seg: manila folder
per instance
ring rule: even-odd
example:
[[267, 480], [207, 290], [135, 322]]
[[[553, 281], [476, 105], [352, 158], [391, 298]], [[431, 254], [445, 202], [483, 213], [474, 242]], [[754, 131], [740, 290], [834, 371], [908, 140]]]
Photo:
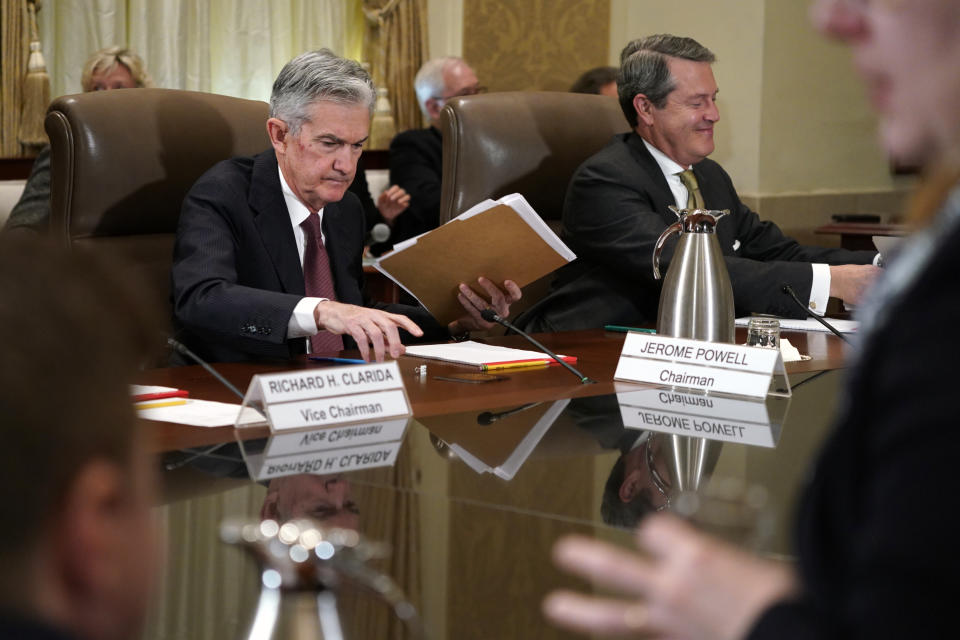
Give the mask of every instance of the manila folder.
[[510, 279], [522, 287], [564, 265], [568, 261], [555, 250], [508, 205], [498, 205], [464, 219], [457, 218], [418, 238], [416, 243], [382, 258], [377, 266], [419, 300], [440, 323], [444, 325], [464, 315], [464, 310], [456, 298], [460, 282], [468, 284], [481, 296], [488, 297], [475, 281], [481, 275], [501, 287], [504, 280]]

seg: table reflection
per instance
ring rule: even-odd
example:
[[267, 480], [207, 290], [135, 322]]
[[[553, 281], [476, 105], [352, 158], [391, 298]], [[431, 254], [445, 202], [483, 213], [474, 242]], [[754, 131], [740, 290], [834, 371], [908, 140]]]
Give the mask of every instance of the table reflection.
[[[643, 408], [635, 396], [608, 395], [501, 406], [410, 421], [381, 466], [328, 471], [327, 463], [355, 445], [379, 447], [386, 444], [301, 436], [281, 442], [263, 438], [225, 445], [206, 460], [202, 455], [168, 476], [187, 473], [184, 489], [160, 511], [170, 538], [171, 565], [148, 637], [237, 638], [248, 627], [258, 591], [256, 566], [216, 540], [219, 523], [227, 516], [284, 520], [308, 516], [329, 525], [356, 530], [367, 539], [388, 544], [392, 553], [375, 567], [392, 577], [419, 612], [431, 638], [509, 637], [519, 629], [545, 629], [539, 610], [539, 599], [554, 586], [580, 586], [553, 570], [548, 553], [554, 539], [571, 531], [629, 544], [629, 527], [650, 511], [673, 506], [671, 496], [684, 489], [708, 488], [731, 476], [748, 485], [765, 484], [778, 515], [777, 533], [768, 540], [767, 551], [785, 551], [793, 498], [808, 457], [824, 435], [830, 401], [802, 402], [795, 426], [793, 412], [749, 407], [750, 425], [768, 424], [765, 438], [696, 439], [670, 432], [633, 428], [628, 413]], [[339, 601], [346, 637], [411, 637], [387, 605], [350, 590]], [[700, 419], [710, 418], [706, 408], [674, 401], [673, 414], [693, 413]], [[283, 458], [324, 461], [308, 464], [320, 473], [295, 473], [296, 465], [278, 465]], [[735, 422], [728, 403], [714, 401], [713, 408], [722, 407], [724, 423]], [[817, 398], [833, 388], [818, 380]], [[569, 637], [549, 628], [542, 637]], [[286, 472], [263, 475], [272, 466]], [[178, 460], [195, 453], [169, 455]], [[624, 387], [627, 395], [640, 388]]]

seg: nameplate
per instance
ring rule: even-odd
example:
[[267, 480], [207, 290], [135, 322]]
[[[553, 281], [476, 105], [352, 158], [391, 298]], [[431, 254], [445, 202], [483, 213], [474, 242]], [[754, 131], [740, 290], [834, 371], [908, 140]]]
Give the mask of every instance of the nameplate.
[[362, 423], [280, 434], [271, 436], [264, 451], [265, 455], [273, 457], [344, 447], [359, 446], [401, 440], [405, 432], [409, 418], [397, 419], [372, 423]]
[[751, 400], [681, 392], [670, 389], [645, 389], [617, 394], [624, 427], [771, 448], [776, 446], [789, 405], [790, 399], [772, 398], [764, 400]]
[[[780, 350], [635, 333], [627, 333], [614, 378], [619, 380], [754, 397], [763, 397], [770, 393], [777, 395], [791, 395]], [[783, 375], [783, 389], [770, 390], [774, 372]]]
[[256, 480], [264, 480], [291, 475], [308, 474], [320, 475], [335, 474], [377, 467], [391, 466], [395, 464], [402, 442], [397, 441], [363, 446], [333, 449], [286, 456], [251, 455], [246, 458], [250, 476]]
[[[266, 416], [272, 433], [362, 422], [369, 423], [410, 416], [412, 412], [397, 362], [391, 362], [316, 369], [254, 376], [244, 398], [244, 406], [254, 407]], [[236, 423], [237, 428], [244, 426]]]

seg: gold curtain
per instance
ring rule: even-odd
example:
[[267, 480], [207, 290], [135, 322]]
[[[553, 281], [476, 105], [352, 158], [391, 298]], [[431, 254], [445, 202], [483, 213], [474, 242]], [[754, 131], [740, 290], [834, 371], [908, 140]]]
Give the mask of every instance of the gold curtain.
[[17, 137], [20, 124], [20, 113], [22, 101], [22, 81], [27, 65], [29, 41], [29, 28], [27, 16], [26, 0], [0, 0], [0, 22], [2, 30], [0, 34], [0, 58], [2, 58], [2, 71], [0, 71], [0, 156], [7, 157], [20, 156], [23, 151]]
[[365, 57], [371, 64], [374, 81], [388, 90], [397, 131], [423, 127], [422, 116], [416, 98], [413, 85], [414, 78], [421, 65], [429, 59], [426, 14], [426, 0], [363, 0], [363, 8], [368, 20], [365, 42]]

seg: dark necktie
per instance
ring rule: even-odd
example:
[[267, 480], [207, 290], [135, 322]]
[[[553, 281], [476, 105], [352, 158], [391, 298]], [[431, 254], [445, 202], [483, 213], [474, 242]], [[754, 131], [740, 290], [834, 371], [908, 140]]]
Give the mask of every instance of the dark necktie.
[[[305, 245], [303, 266], [306, 296], [325, 298], [332, 300], [336, 300], [334, 285], [328, 257], [322, 238], [320, 216], [311, 212], [301, 225], [305, 235]], [[327, 331], [321, 331], [310, 337], [311, 353], [332, 353], [341, 351], [344, 347], [342, 337]]]
[[704, 210], [706, 209], [696, 176], [692, 170], [688, 169], [683, 171], [678, 174], [682, 182], [688, 191], [688, 198], [686, 206], [687, 209], [699, 209]]

